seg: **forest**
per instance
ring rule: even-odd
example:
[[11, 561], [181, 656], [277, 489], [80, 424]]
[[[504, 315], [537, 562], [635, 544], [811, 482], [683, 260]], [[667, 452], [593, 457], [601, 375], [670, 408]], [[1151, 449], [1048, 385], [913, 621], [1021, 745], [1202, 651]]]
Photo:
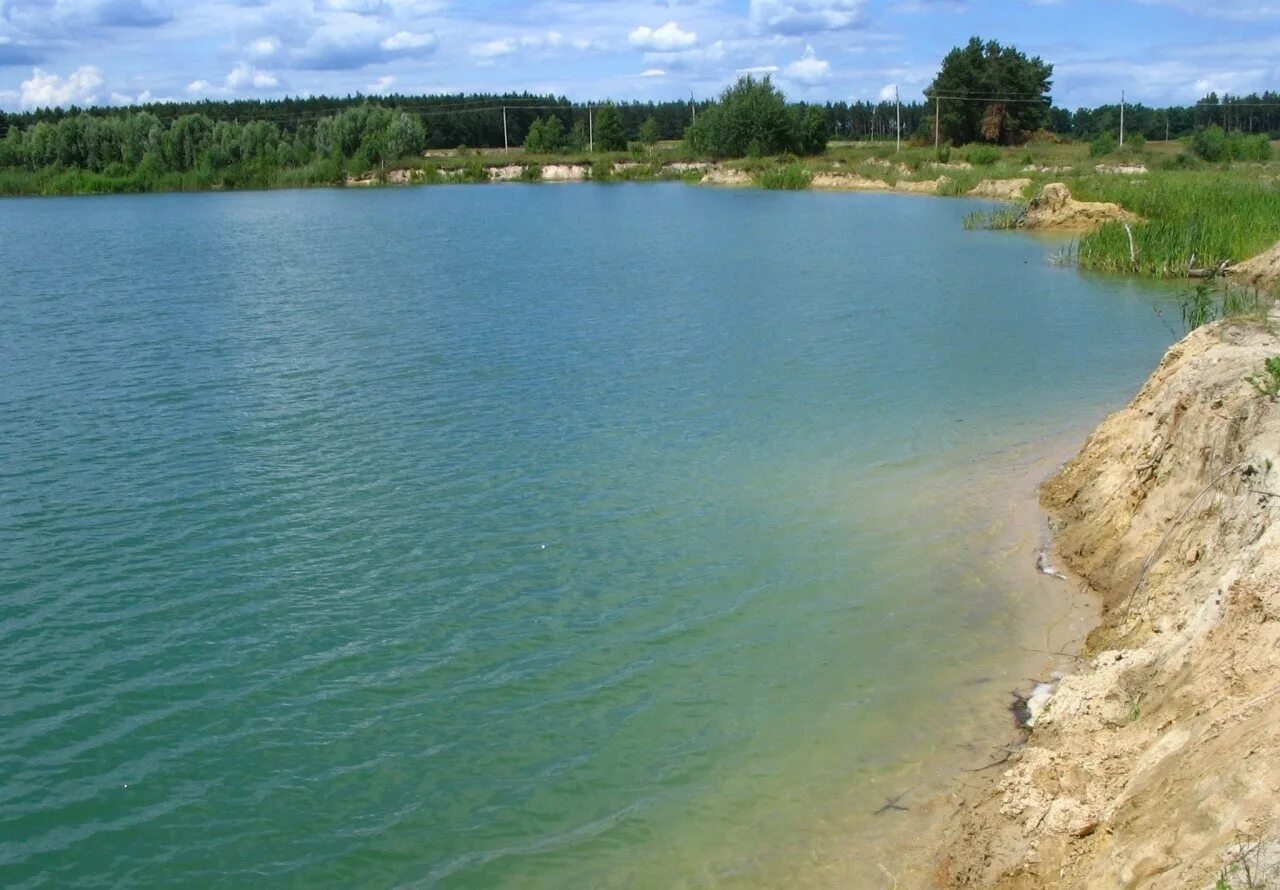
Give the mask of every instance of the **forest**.
[[[742, 78], [714, 101], [623, 102], [584, 106], [561, 96], [528, 94], [390, 95], [158, 103], [128, 107], [48, 108], [0, 115], [0, 195], [294, 186], [340, 182], [347, 174], [374, 171], [425, 152], [524, 147], [534, 153], [641, 150], [663, 140], [684, 140], [684, 153], [702, 157], [821, 154], [829, 141], [892, 139], [900, 118], [902, 139], [924, 144], [1020, 144], [1031, 138], [1088, 141], [1110, 138], [1120, 130], [1120, 104], [1070, 110], [1052, 105], [1052, 65], [995, 42], [975, 38], [948, 53], [935, 79], [916, 102], [790, 103], [769, 79]], [[1266, 136], [1280, 136], [1280, 94], [1270, 92], [1240, 96], [1208, 95], [1192, 105], [1156, 108], [1134, 103], [1123, 108], [1126, 134], [1153, 140], [1197, 137], [1194, 151], [1204, 159], [1242, 157], [1259, 152]]]

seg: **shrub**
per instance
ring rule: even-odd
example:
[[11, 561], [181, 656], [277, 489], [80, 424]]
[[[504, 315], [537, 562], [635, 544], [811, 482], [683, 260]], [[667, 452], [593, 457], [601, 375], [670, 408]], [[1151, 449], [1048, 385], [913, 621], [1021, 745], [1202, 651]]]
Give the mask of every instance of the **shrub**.
[[1195, 132], [1190, 140], [1190, 147], [1194, 154], [1204, 160], [1212, 162], [1227, 160], [1227, 141], [1225, 132], [1215, 124]]
[[1117, 150], [1118, 142], [1115, 136], [1108, 132], [1101, 134], [1093, 140], [1090, 145], [1090, 155], [1094, 157], [1102, 157], [1113, 153]]
[[965, 158], [971, 165], [980, 167], [993, 165], [1000, 160], [1000, 153], [998, 149], [989, 145], [973, 145], [966, 148]]
[[1145, 136], [1141, 133], [1136, 133], [1126, 137], [1126, 146], [1136, 151], [1140, 151], [1146, 146], [1147, 140]]
[[952, 151], [951, 145], [948, 144], [939, 146], [936, 153], [936, 160], [940, 163], [949, 163], [951, 159]]

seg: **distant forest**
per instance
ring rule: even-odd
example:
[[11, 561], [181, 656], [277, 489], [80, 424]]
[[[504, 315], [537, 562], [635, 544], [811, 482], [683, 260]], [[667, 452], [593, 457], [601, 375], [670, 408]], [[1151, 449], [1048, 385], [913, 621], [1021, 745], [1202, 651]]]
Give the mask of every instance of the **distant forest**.
[[[66, 118], [83, 115], [101, 119], [145, 113], [166, 127], [184, 116], [199, 115], [211, 123], [268, 123], [278, 138], [310, 142], [320, 120], [366, 104], [416, 116], [423, 126], [426, 149], [493, 148], [504, 146], [503, 107], [507, 108], [505, 141], [512, 146], [520, 146], [535, 120], [552, 114], [561, 119], [565, 133], [587, 117], [587, 109], [562, 97], [524, 93], [427, 96], [394, 95], [155, 103], [137, 106], [43, 109], [19, 113], [0, 112], [0, 137], [15, 127], [23, 131], [40, 122], [56, 124]], [[1125, 106], [1126, 133], [1141, 133], [1148, 139], [1180, 138], [1214, 123], [1226, 130], [1280, 136], [1280, 93], [1270, 92], [1240, 96], [1207, 96], [1193, 105], [1156, 108], [1138, 104]], [[895, 107], [893, 102], [830, 102], [823, 104], [796, 103], [803, 109], [818, 108], [826, 118], [828, 137], [838, 140], [883, 139], [894, 135]], [[627, 138], [636, 139], [645, 120], [655, 119], [661, 139], [680, 139], [695, 114], [709, 108], [712, 102], [669, 101], [661, 102], [625, 102], [616, 104]], [[1090, 139], [1106, 131], [1119, 132], [1120, 106], [1116, 104], [1071, 111], [1055, 107], [1050, 114], [1050, 131], [1064, 138]], [[902, 137], [926, 133], [932, 124], [932, 104], [915, 100], [901, 104]]]

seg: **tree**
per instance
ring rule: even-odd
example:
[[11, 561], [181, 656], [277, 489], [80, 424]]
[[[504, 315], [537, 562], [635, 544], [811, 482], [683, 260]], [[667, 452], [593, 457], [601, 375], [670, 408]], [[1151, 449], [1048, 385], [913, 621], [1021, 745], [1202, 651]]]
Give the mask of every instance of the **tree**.
[[641, 126], [639, 132], [639, 141], [648, 146], [654, 146], [660, 139], [660, 129], [656, 117], [650, 116], [644, 122]]
[[563, 125], [560, 119], [553, 115], [536, 118], [531, 125], [525, 139], [524, 147], [527, 152], [542, 154], [554, 153], [560, 150], [564, 142]]
[[595, 146], [597, 150], [609, 152], [626, 150], [626, 139], [620, 115], [615, 105], [607, 103], [598, 110], [595, 117]]
[[826, 151], [828, 139], [826, 116], [820, 108], [810, 107], [797, 117], [796, 125], [797, 141], [796, 146], [799, 153], [807, 156], [820, 155]]
[[1051, 119], [1051, 90], [1053, 66], [1036, 57], [1029, 57], [1012, 46], [1004, 47], [995, 41], [984, 42], [975, 36], [966, 46], [953, 49], [944, 59], [941, 70], [925, 93], [929, 98], [939, 97], [941, 105], [940, 130], [943, 138], [957, 145], [980, 141], [999, 144], [1017, 144], [1023, 142], [1029, 133], [1045, 128]]
[[790, 152], [798, 149], [797, 119], [790, 113], [783, 95], [767, 76], [760, 81], [749, 75], [741, 78], [723, 93], [718, 104], [704, 111], [686, 131], [686, 139], [692, 149], [700, 154], [721, 157], [763, 156]]

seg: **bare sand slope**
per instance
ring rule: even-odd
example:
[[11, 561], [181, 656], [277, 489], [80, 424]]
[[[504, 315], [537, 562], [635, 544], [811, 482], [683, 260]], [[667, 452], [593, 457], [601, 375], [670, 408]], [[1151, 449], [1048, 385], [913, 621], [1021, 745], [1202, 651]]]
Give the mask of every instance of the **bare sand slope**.
[[1139, 217], [1114, 203], [1100, 202], [1082, 202], [1074, 199], [1068, 187], [1062, 183], [1050, 183], [1045, 186], [1039, 195], [1032, 200], [1027, 212], [1019, 222], [1019, 228], [1038, 230], [1073, 231], [1087, 231], [1113, 220], [1124, 222], [1137, 222]]
[[[993, 787], [966, 802], [952, 819], [937, 875], [939, 886], [1018, 888], [1212, 888], [1225, 867], [1235, 869], [1230, 887], [1280, 885], [1280, 651], [1280, 406], [1246, 382], [1269, 356], [1280, 355], [1280, 340], [1261, 325], [1219, 323], [1197, 331], [1173, 348], [1133, 402], [1099, 426], [1076, 458], [1042, 489], [1042, 499], [1058, 527], [1059, 558], [1103, 595], [1103, 622], [1091, 636], [1078, 673], [1063, 679], [1028, 740]], [[1276, 870], [1269, 883], [1244, 883], [1243, 865], [1254, 872]]]
[[1259, 255], [1232, 267], [1229, 271], [1233, 278], [1240, 283], [1253, 287], [1275, 287], [1280, 284], [1280, 242]]

